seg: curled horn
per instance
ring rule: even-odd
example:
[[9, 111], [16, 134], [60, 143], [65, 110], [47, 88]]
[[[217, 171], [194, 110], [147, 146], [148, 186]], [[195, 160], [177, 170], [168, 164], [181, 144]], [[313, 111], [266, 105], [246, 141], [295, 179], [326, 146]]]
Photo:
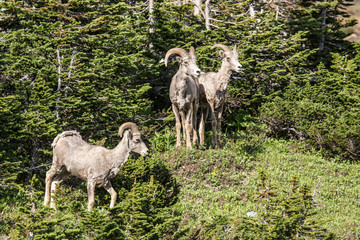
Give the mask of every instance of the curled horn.
[[136, 124], [131, 122], [127, 122], [123, 124], [122, 124], [119, 129], [119, 132], [118, 133], [121, 138], [123, 133], [126, 129], [132, 129], [130, 130], [134, 133], [140, 133], [138, 128]]
[[177, 54], [181, 56], [182, 57], [187, 56], [189, 53], [185, 50], [181, 48], [174, 48], [170, 49], [166, 54], [165, 59], [165, 66], [167, 66], [167, 62], [169, 57], [173, 54]]
[[230, 51], [229, 47], [225, 46], [227, 45], [219, 44], [216, 44], [210, 48], [213, 49], [217, 47], [222, 48], [226, 53], [226, 51]]

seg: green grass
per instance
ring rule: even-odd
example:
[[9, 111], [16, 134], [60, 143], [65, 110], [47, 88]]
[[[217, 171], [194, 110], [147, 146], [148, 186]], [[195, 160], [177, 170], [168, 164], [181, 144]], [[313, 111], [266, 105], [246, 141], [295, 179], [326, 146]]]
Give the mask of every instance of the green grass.
[[320, 155], [315, 152], [303, 152], [296, 149], [291, 150], [291, 145], [285, 142], [275, 140], [266, 144], [264, 152], [259, 155], [259, 160], [267, 171], [269, 178], [273, 180], [273, 183], [279, 185], [284, 184], [290, 180], [292, 176], [297, 176], [301, 184], [307, 184], [312, 187], [314, 199], [318, 206], [318, 217], [326, 221], [325, 227], [341, 236], [344, 236], [352, 232], [360, 233], [360, 168], [359, 164], [340, 163], [333, 161], [326, 160]]
[[267, 177], [268, 184], [286, 194], [291, 188], [290, 181], [294, 176], [298, 178], [300, 186], [306, 184], [310, 187], [314, 200], [316, 213], [316, 218], [324, 222], [323, 227], [336, 234], [338, 238], [348, 237], [349, 240], [360, 236], [360, 168], [359, 164], [346, 163], [324, 158], [319, 152], [304, 148], [301, 144], [290, 141], [281, 140], [243, 137], [238, 140], [230, 141], [220, 150], [188, 150], [183, 148], [179, 150], [172, 148], [158, 155], [170, 163], [173, 172], [181, 186], [180, 199], [175, 208], [183, 213], [183, 223], [194, 228], [200, 225], [200, 219], [209, 219], [218, 215], [231, 216], [236, 219], [245, 216], [247, 212], [252, 211], [259, 212], [263, 211], [263, 207], [254, 200], [259, 180], [259, 172], [264, 171]]

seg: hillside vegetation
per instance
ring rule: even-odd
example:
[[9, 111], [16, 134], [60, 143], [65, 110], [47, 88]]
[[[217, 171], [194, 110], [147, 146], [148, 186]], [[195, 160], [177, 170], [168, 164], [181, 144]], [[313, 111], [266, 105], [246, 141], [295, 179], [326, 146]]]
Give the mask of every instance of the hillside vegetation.
[[[360, 239], [360, 165], [360, 43], [343, 40], [347, 35], [344, 29], [353, 27], [356, 23], [345, 9], [354, 8], [351, 1], [226, 1], [189, 1], [167, 0], [152, 1], [84, 0], [50, 0], [32, 1], [15, 0], [0, 2], [0, 238], [11, 239], [275, 239]], [[204, 72], [217, 71], [221, 65], [221, 53], [211, 47], [219, 43], [237, 49], [244, 72], [231, 74], [221, 128], [221, 148], [214, 150], [211, 141], [211, 121], [206, 122], [206, 144], [188, 149], [175, 147], [175, 120], [168, 93], [171, 79], [178, 69], [179, 63], [175, 57], [170, 58], [167, 68], [164, 63], [165, 53], [172, 48], [195, 49], [198, 67]], [[60, 132], [76, 129], [87, 142], [113, 149], [119, 141], [118, 127], [128, 121], [137, 123], [151, 154], [143, 158], [133, 153], [112, 182], [118, 196], [115, 208], [109, 208], [110, 196], [103, 188], [96, 189], [94, 211], [87, 212], [87, 188], [85, 182], [72, 177], [62, 183], [56, 195], [57, 211], [43, 205], [46, 173], [50, 168], [52, 157], [51, 143]]]
[[[38, 181], [34, 178], [28, 189], [22, 189], [14, 196], [8, 196], [16, 205], [3, 203], [2, 231], [15, 239], [26, 237], [32, 230], [39, 239], [62, 239], [66, 238], [87, 239], [135, 239], [142, 237], [149, 239], [292, 239], [297, 237], [301, 239], [357, 239], [360, 233], [359, 208], [360, 169], [358, 165], [325, 158], [316, 150], [307, 148], [293, 141], [278, 140], [250, 134], [245, 132], [235, 138], [230, 138], [222, 150], [200, 150], [176, 149], [174, 144], [166, 145], [166, 150], [159, 152], [153, 147], [151, 157], [130, 160], [121, 170], [118, 176], [112, 182], [119, 195], [116, 208], [108, 209], [110, 198], [105, 190], [99, 188], [96, 192], [96, 207], [92, 213], [87, 212], [86, 184], [73, 177], [66, 181], [57, 196], [58, 212], [42, 207], [43, 193], [42, 180]], [[174, 134], [167, 132], [170, 142], [175, 142]], [[152, 141], [164, 143], [163, 139], [156, 139]], [[36, 213], [31, 212], [34, 203], [36, 207]], [[28, 196], [29, 189], [34, 194]]]

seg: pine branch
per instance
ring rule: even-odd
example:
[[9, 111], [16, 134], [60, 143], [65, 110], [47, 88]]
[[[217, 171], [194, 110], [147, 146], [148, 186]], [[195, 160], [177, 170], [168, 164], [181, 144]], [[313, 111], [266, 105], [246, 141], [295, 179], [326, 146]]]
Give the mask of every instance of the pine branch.
[[237, 23], [226, 21], [216, 19], [212, 18], [209, 18], [209, 20], [217, 22], [226, 23], [226, 24], [237, 25]]
[[149, 0], [147, 0], [147, 1], [140, 5], [131, 7], [127, 7], [130, 9], [140, 8], [148, 4]]

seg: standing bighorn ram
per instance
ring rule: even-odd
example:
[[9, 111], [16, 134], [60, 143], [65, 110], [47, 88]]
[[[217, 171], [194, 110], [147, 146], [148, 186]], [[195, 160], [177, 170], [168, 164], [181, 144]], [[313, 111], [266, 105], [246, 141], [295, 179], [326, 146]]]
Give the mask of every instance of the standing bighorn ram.
[[[51, 169], [46, 173], [46, 184], [44, 205], [48, 205], [51, 197], [50, 207], [56, 208], [55, 202], [51, 198], [55, 193], [59, 184], [71, 174], [87, 181], [88, 201], [88, 210], [91, 211], [94, 205], [94, 198], [95, 186], [102, 186], [111, 194], [111, 199], [110, 208], [114, 207], [117, 195], [109, 180], [116, 176], [121, 166], [123, 166], [128, 159], [130, 152], [138, 153], [145, 157], [148, 153], [148, 149], [142, 140], [141, 135], [135, 123], [128, 122], [121, 125], [118, 132], [120, 136], [125, 135], [120, 142], [115, 148], [110, 150], [98, 145], [91, 145], [84, 141], [78, 132], [74, 131], [66, 131], [58, 135], [54, 140], [52, 144], [53, 150], [53, 160]], [[61, 173], [54, 179], [55, 174], [61, 170]]]
[[222, 44], [217, 44], [211, 47], [212, 50], [217, 47], [222, 48], [220, 55], [222, 59], [222, 66], [218, 72], [209, 72], [204, 74], [200, 76], [199, 80], [200, 88], [200, 105], [201, 117], [199, 126], [200, 144], [203, 145], [204, 143], [204, 139], [205, 123], [208, 113], [209, 108], [210, 112], [212, 121], [212, 133], [213, 131], [212, 142], [213, 146], [216, 148], [220, 146], [220, 140], [221, 120], [222, 116], [223, 108], [227, 95], [227, 87], [229, 82], [230, 76], [232, 71], [238, 72], [242, 70], [242, 66], [238, 60], [238, 54], [236, 50], [236, 44], [233, 50], [231, 50], [226, 46]]
[[181, 48], [172, 48], [166, 53], [165, 60], [165, 64], [167, 67], [168, 58], [173, 54], [177, 54], [181, 57], [177, 57], [177, 59], [180, 63], [179, 69], [172, 79], [169, 92], [169, 96], [172, 103], [172, 108], [175, 115], [176, 121], [177, 142], [176, 145], [179, 149], [181, 145], [181, 126], [183, 130], [183, 136], [186, 141], [187, 148], [191, 148], [191, 137], [193, 145], [197, 143], [196, 123], [196, 115], [199, 104], [199, 85], [197, 77], [200, 75], [201, 71], [196, 64], [195, 48], [191, 47], [189, 53], [185, 50]]

